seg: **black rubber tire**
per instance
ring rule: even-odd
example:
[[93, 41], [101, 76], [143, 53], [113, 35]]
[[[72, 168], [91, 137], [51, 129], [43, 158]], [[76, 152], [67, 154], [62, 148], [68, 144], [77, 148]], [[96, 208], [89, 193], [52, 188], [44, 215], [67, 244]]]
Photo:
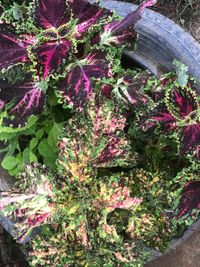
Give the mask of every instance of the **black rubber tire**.
[[[138, 46], [136, 50], [128, 52], [128, 55], [141, 65], [148, 69], [157, 76], [161, 73], [174, 70], [174, 67], [172, 63], [175, 58], [188, 66], [190, 74], [200, 80], [200, 45], [191, 35], [186, 32], [178, 25], [171, 20], [158, 13], [155, 12], [149, 9], [146, 9], [143, 14], [141, 20], [136, 25], [135, 29], [139, 33]], [[108, 9], [115, 10], [120, 16], [126, 16], [130, 12], [136, 9], [138, 5], [116, 1], [104, 0], [100, 3]]]

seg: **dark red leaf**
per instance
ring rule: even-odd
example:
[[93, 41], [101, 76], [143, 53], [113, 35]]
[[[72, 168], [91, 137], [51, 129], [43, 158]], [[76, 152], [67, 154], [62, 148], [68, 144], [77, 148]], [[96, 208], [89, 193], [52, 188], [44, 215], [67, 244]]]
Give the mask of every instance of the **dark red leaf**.
[[180, 152], [184, 154], [192, 150], [195, 150], [200, 144], [200, 123], [194, 123], [194, 124], [183, 127], [183, 128], [181, 131], [181, 141]]
[[51, 27], [57, 28], [62, 25], [65, 24], [70, 21], [71, 16], [70, 11], [70, 9], [68, 8], [65, 0], [37, 0], [36, 9], [35, 7], [34, 16], [35, 20], [38, 26], [44, 29], [53, 28]]
[[[125, 76], [122, 85], [124, 88], [122, 94], [124, 98], [125, 96], [124, 100], [130, 104], [132, 104], [134, 108], [137, 108], [147, 103], [149, 99], [149, 97], [141, 91], [141, 89], [142, 85], [146, 82], [145, 77], [146, 74], [143, 73], [142, 77], [139, 76], [134, 78], [134, 79], [131, 77]], [[125, 89], [124, 85], [125, 87], [126, 85], [126, 91]]]
[[192, 90], [184, 88], [180, 88], [176, 87], [173, 89], [169, 91], [168, 97], [170, 104], [170, 111], [174, 114], [180, 118], [184, 118], [190, 114], [192, 112], [197, 110], [198, 104], [196, 98], [196, 94]]
[[21, 62], [25, 62], [27, 59], [26, 47], [27, 45], [25, 41], [19, 40], [13, 29], [9, 28], [6, 24], [0, 24], [0, 69], [5, 68], [18, 63]]
[[144, 115], [139, 123], [140, 128], [141, 127], [143, 127], [147, 130], [148, 130], [155, 127], [155, 126], [159, 124], [162, 128], [164, 130], [168, 131], [176, 128], [176, 124], [175, 126], [176, 121], [175, 117], [171, 115], [165, 106], [162, 103], [152, 110], [146, 115]]
[[58, 43], [59, 42], [47, 42], [42, 44], [42, 45], [35, 49], [36, 55], [39, 60], [40, 63], [43, 67], [43, 78], [45, 78], [51, 73], [58, 70], [59, 66], [62, 62], [63, 59], [67, 59], [69, 54], [70, 46], [70, 41], [63, 39], [63, 40]]
[[88, 98], [92, 88], [92, 83], [91, 78], [96, 78], [96, 79], [110, 76], [109, 75], [109, 65], [104, 52], [100, 51], [95, 51], [87, 56], [86, 58], [80, 61], [78, 65], [77, 65], [71, 70], [69, 72], [67, 76], [61, 83], [59, 87], [60, 91], [62, 94], [63, 99], [78, 108], [82, 108]]
[[0, 101], [4, 103], [10, 103], [10, 105], [8, 109], [8, 113], [9, 117], [3, 120], [6, 125], [20, 126], [19, 125], [23, 126], [27, 121], [29, 117], [29, 116], [34, 115], [40, 114], [43, 110], [44, 106], [44, 94], [41, 90], [39, 86], [39, 83], [31, 82], [27, 82], [15, 84], [14, 85], [6, 83], [5, 81], [1, 81]]
[[200, 181], [190, 181], [186, 183], [183, 189], [182, 194], [178, 208], [178, 218], [180, 218], [187, 214], [191, 215], [193, 209], [200, 209]]
[[77, 32], [80, 34], [84, 33], [90, 26], [94, 24], [98, 24], [99, 20], [103, 18], [107, 18], [108, 16], [112, 15], [112, 12], [103, 8], [98, 7], [97, 5], [91, 4], [88, 1], [84, 0], [74, 0], [70, 1], [69, 5], [73, 12], [74, 18], [78, 19], [77, 24]]
[[144, 2], [143, 2], [136, 10], [128, 14], [125, 18], [120, 21], [116, 21], [109, 24], [105, 26], [105, 32], [109, 32], [113, 38], [108, 42], [112, 42], [117, 44], [121, 44], [131, 42], [136, 38], [137, 34], [135, 31], [135, 26], [137, 22], [141, 19], [141, 16], [145, 8], [153, 5], [156, 2], [153, 0], [148, 0]]
[[106, 97], [109, 98], [110, 98], [111, 92], [113, 88], [111, 85], [107, 84], [103, 86], [101, 90]]
[[198, 160], [200, 161], [200, 145], [198, 145], [195, 150], [194, 155], [197, 159]]

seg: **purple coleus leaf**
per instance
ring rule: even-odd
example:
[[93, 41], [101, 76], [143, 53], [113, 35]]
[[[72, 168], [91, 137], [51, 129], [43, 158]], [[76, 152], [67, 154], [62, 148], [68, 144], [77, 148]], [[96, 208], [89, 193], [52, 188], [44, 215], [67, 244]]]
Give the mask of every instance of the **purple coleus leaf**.
[[196, 93], [193, 91], [189, 89], [178, 87], [174, 87], [167, 95], [167, 99], [168, 101], [170, 106], [169, 107], [170, 112], [176, 116], [183, 119], [187, 116], [189, 115], [193, 115], [191, 113], [196, 111], [198, 107], [198, 103], [196, 97]]
[[63, 59], [68, 58], [69, 53], [71, 44], [69, 40], [64, 39], [58, 43], [56, 42], [46, 42], [41, 45], [37, 48], [36, 47], [35, 52], [40, 63], [43, 67], [43, 78], [45, 79], [48, 75], [54, 71], [57, 71]]
[[162, 130], [169, 131], [176, 130], [180, 139], [180, 154], [186, 154], [190, 152], [194, 152], [200, 144], [200, 123], [198, 118], [199, 102], [195, 92], [190, 88], [175, 87], [166, 92], [164, 100], [159, 103], [154, 109], [143, 115], [139, 123], [139, 126], [149, 131], [150, 130], [154, 129], [156, 125], [160, 125]]
[[78, 19], [77, 20], [77, 24], [76, 29], [78, 34], [80, 35], [88, 30], [88, 29], [91, 25], [98, 24], [99, 20], [104, 19], [102, 18], [107, 18], [112, 15], [112, 12], [103, 8], [98, 7], [97, 5], [91, 4], [88, 1], [84, 0], [70, 0], [69, 3], [69, 7], [72, 9], [74, 18]]
[[149, 97], [145, 94], [142, 92], [141, 88], [144, 81], [142, 77], [135, 77], [134, 79], [131, 77], [125, 75], [124, 77], [118, 80], [116, 87], [111, 93], [113, 96], [126, 104], [131, 105], [131, 107], [136, 108], [138, 108], [145, 104], [149, 101]]
[[4, 119], [5, 125], [11, 124], [14, 126], [19, 126], [19, 125], [23, 126], [31, 115], [35, 115], [39, 114], [43, 111], [45, 102], [44, 98], [44, 94], [40, 87], [38, 82], [26, 81], [21, 83], [13, 84], [9, 84], [3, 80], [0, 81], [1, 85], [0, 100], [4, 105], [8, 103], [7, 112], [9, 117]]
[[187, 214], [190, 216], [193, 210], [194, 209], [200, 209], [200, 181], [190, 181], [185, 184], [183, 189], [182, 194], [178, 208], [178, 218], [180, 218]]
[[70, 9], [68, 8], [65, 0], [36, 0], [36, 5], [34, 13], [34, 18], [37, 25], [38, 26], [44, 29], [54, 28], [58, 28], [60, 26], [69, 22], [71, 15]]
[[183, 127], [180, 134], [181, 142], [180, 148], [180, 152], [184, 154], [192, 150], [198, 149], [197, 148], [199, 145], [200, 147], [200, 123], [194, 123], [194, 124]]
[[59, 88], [59, 92], [61, 92], [63, 100], [78, 108], [83, 108], [89, 96], [92, 89], [92, 78], [98, 79], [109, 76], [109, 64], [106, 58], [106, 53], [101, 51], [95, 51], [90, 53], [87, 57], [79, 61], [78, 64], [73, 67], [68, 73], [67, 77], [60, 83]]
[[163, 103], [161, 103], [153, 109], [148, 112], [147, 114], [143, 114], [143, 116], [140, 120], [139, 125], [139, 127], [143, 128], [148, 131], [153, 129], [159, 124], [162, 128], [163, 130], [168, 131], [176, 128], [176, 123], [175, 125], [176, 119], [173, 115], [170, 114], [168, 110]]
[[145, 8], [151, 6], [157, 1], [153, 0], [148, 0], [144, 2], [143, 2], [136, 10], [128, 14], [125, 18], [120, 21], [115, 21], [108, 24], [104, 27], [104, 31], [101, 37], [102, 42], [107, 44], [111, 43], [120, 44], [127, 44], [132, 42], [136, 39], [137, 35], [135, 28], [136, 23], [141, 19], [141, 16]]
[[24, 62], [27, 61], [27, 51], [26, 53], [27, 42], [22, 40], [19, 40], [13, 29], [11, 29], [8, 25], [4, 24], [0, 24], [0, 69], [9, 67], [20, 62]]
[[[73, 42], [66, 39], [66, 35], [70, 33], [69, 39], [80, 39], [81, 35], [93, 24], [98, 24], [99, 20], [103, 18], [108, 16], [111, 12], [94, 5], [91, 5], [88, 1], [82, 0], [73, 1], [55, 0], [42, 0], [37, 2], [34, 14], [37, 25], [42, 28], [46, 30], [43, 34], [49, 41], [45, 42], [34, 50], [37, 58], [43, 67], [43, 78], [45, 78], [51, 73], [58, 70], [59, 66], [62, 62], [63, 59], [68, 59], [70, 50], [71, 50]], [[66, 23], [71, 22], [73, 18], [76, 22], [76, 26], [67, 26]], [[73, 32], [71, 28], [75, 27]]]

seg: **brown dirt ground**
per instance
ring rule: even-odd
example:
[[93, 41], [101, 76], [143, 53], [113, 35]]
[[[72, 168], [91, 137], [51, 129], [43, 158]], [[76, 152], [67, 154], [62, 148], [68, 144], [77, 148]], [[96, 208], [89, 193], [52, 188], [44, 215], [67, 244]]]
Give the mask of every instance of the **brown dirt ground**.
[[182, 1], [184, 0], [170, 0], [172, 1], [166, 0], [162, 0], [161, 2], [154, 7], [154, 10], [168, 17], [173, 20], [181, 26], [193, 36], [196, 40], [200, 42], [200, 1], [188, 0]]

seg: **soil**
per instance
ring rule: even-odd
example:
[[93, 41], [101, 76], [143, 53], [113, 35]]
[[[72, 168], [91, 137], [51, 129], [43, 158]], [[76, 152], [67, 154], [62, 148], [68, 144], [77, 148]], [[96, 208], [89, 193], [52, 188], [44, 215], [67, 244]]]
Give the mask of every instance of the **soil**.
[[196, 40], [200, 42], [200, 1], [188, 0], [185, 1], [181, 0], [170, 0], [172, 1], [166, 0], [161, 0], [153, 9], [157, 12], [158, 12], [164, 15], [173, 20], [182, 27], [193, 36]]

